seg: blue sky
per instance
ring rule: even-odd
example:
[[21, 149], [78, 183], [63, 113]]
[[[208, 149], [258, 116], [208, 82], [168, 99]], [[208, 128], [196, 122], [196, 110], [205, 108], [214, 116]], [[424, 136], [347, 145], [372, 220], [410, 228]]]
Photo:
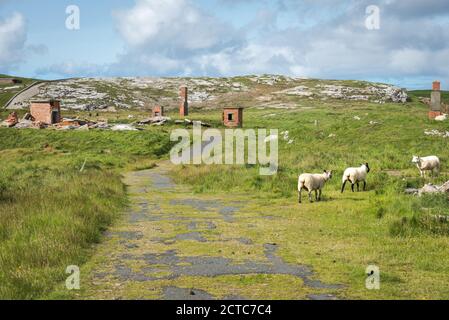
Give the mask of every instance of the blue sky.
[[[359, 79], [386, 82], [409, 88], [428, 88], [433, 80], [440, 79], [444, 88], [449, 89], [449, 3], [444, 0], [356, 0], [352, 1], [334, 0], [89, 0], [0, 0], [0, 73], [49, 79], [85, 76], [97, 77], [116, 76], [225, 76], [270, 73], [302, 77], [344, 79]], [[74, 4], [80, 8], [80, 30], [66, 29], [66, 7]], [[379, 10], [379, 28], [370, 31], [366, 26], [367, 8], [374, 4]]]

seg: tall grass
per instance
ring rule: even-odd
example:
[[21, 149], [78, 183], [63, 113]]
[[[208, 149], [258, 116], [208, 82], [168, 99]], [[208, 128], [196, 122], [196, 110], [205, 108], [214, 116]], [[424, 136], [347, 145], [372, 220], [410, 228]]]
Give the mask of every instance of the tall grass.
[[[377, 203], [372, 203], [372, 212], [380, 218], [387, 215], [393, 218], [391, 234], [396, 236], [404, 233], [401, 228], [426, 229], [433, 234], [434, 226], [427, 223], [415, 224], [409, 222], [414, 213], [420, 222], [429, 217], [429, 210], [422, 208], [438, 209], [441, 214], [448, 214], [449, 204], [446, 198], [417, 199], [403, 194], [406, 187], [420, 187], [429, 182], [437, 184], [449, 180], [448, 167], [443, 165], [443, 172], [438, 178], [426, 179], [417, 178], [418, 172], [410, 160], [414, 154], [423, 155], [437, 154], [445, 164], [449, 159], [446, 138], [424, 136], [425, 129], [449, 130], [448, 125], [444, 123], [430, 122], [427, 118], [427, 109], [419, 103], [391, 104], [348, 103], [344, 102], [322, 103], [310, 102], [311, 110], [245, 110], [245, 123], [248, 128], [274, 128], [280, 131], [288, 130], [290, 138], [295, 140], [293, 144], [289, 144], [280, 137], [279, 146], [279, 172], [273, 176], [259, 176], [258, 166], [180, 166], [173, 176], [178, 181], [194, 185], [197, 192], [216, 192], [225, 191], [250, 192], [266, 198], [285, 198], [295, 202], [298, 174], [305, 172], [313, 172], [320, 173], [324, 170], [334, 170], [334, 177], [326, 186], [325, 195], [328, 190], [338, 191], [341, 184], [341, 176], [345, 168], [368, 162], [372, 170], [368, 176], [368, 190], [375, 191]], [[449, 226], [442, 225], [443, 231], [436, 232], [444, 236]], [[356, 114], [362, 120], [355, 120]], [[275, 116], [266, 117], [274, 112]], [[401, 220], [406, 216], [407, 222]]]
[[[101, 239], [102, 232], [117, 218], [126, 206], [126, 190], [120, 179], [121, 170], [142, 166], [150, 166], [153, 161], [167, 152], [170, 146], [165, 132], [153, 131], [135, 133], [121, 132], [64, 132], [28, 130], [0, 129], [0, 213], [0, 299], [32, 299], [41, 297], [50, 292], [55, 284], [66, 277], [65, 270], [68, 265], [80, 265], [87, 260], [91, 252], [91, 247]], [[85, 160], [87, 164], [80, 170]]]

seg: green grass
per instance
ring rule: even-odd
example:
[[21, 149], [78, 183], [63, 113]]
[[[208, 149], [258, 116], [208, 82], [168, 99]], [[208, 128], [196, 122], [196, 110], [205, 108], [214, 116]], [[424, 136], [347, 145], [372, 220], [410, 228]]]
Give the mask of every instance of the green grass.
[[[102, 232], [117, 219], [127, 204], [126, 191], [121, 181], [120, 173], [126, 170], [151, 167], [156, 159], [166, 153], [170, 146], [166, 133], [153, 131], [136, 132], [61, 132], [46, 130], [26, 130], [0, 129], [0, 160], [2, 164], [0, 171], [0, 283], [0, 299], [32, 299], [41, 297], [50, 292], [56, 283], [65, 279], [65, 268], [69, 265], [80, 265], [86, 262], [92, 252], [91, 245], [100, 241]], [[84, 170], [79, 172], [85, 160]]]
[[[281, 139], [279, 146], [280, 167], [277, 175], [270, 177], [258, 176], [258, 166], [184, 166], [176, 168], [172, 176], [178, 182], [192, 185], [195, 192], [218, 195], [225, 193], [227, 197], [244, 192], [258, 199], [254, 206], [254, 213], [270, 212], [285, 219], [285, 223], [278, 223], [265, 226], [260, 225], [257, 231], [260, 237], [273, 228], [278, 230], [276, 242], [283, 246], [283, 258], [309, 264], [327, 281], [344, 283], [347, 287], [342, 296], [347, 298], [402, 299], [411, 298], [415, 299], [448, 298], [447, 287], [449, 280], [446, 270], [449, 260], [447, 249], [449, 242], [449, 223], [435, 218], [439, 216], [449, 216], [449, 203], [447, 195], [419, 197], [405, 195], [404, 190], [410, 187], [420, 187], [429, 182], [440, 184], [449, 180], [447, 139], [423, 135], [426, 129], [449, 130], [449, 124], [429, 121], [427, 117], [427, 108], [418, 102], [403, 104], [377, 104], [344, 102], [318, 103], [312, 101], [307, 104], [313, 108], [304, 110], [245, 110], [244, 122], [246, 128], [275, 128], [281, 131], [288, 130], [294, 143], [289, 145]], [[322, 172], [323, 169], [334, 170], [334, 178], [325, 186], [323, 203], [297, 205], [297, 176], [303, 172]], [[343, 170], [349, 166], [356, 166], [368, 161], [372, 170], [368, 177], [368, 191], [363, 193], [339, 192]], [[422, 179], [411, 161], [413, 154], [424, 155], [438, 154], [443, 164], [442, 173], [439, 177]], [[364, 269], [371, 264], [379, 265], [381, 272], [382, 289], [375, 292], [364, 289]], [[354, 120], [355, 115], [362, 117], [360, 121]], [[368, 124], [374, 120], [379, 124]], [[215, 117], [209, 114], [210, 121]]]
[[[413, 101], [419, 101], [419, 98], [424, 97], [430, 98], [431, 90], [415, 90], [409, 92], [409, 95]], [[443, 103], [449, 104], [449, 91], [441, 91], [441, 98]]]

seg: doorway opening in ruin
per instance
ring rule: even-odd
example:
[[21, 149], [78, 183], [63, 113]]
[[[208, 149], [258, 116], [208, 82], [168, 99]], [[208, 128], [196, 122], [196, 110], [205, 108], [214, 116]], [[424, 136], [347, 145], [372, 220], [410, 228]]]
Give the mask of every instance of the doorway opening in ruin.
[[52, 125], [53, 124], [58, 123], [59, 119], [59, 116], [58, 111], [52, 111], [51, 118]]

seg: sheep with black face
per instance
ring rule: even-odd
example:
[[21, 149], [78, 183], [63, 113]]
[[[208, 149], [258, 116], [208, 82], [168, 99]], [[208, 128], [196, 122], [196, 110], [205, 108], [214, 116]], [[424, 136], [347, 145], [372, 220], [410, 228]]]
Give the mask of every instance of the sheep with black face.
[[342, 185], [341, 192], [343, 193], [347, 182], [350, 181], [351, 185], [352, 192], [354, 192], [354, 186], [356, 183], [357, 187], [357, 191], [361, 191], [359, 189], [359, 183], [363, 181], [363, 191], [367, 190], [366, 189], [366, 181], [367, 175], [370, 171], [370, 168], [367, 162], [359, 167], [349, 168], [347, 168], [344, 172], [342, 179]]

